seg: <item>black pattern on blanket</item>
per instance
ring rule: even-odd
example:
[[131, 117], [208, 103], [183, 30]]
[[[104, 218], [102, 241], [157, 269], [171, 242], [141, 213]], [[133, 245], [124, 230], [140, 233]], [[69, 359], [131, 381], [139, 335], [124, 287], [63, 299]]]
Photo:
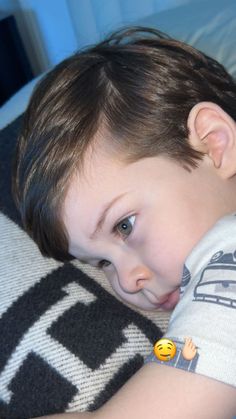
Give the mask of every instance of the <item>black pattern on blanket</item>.
[[51, 259], [42, 257], [37, 247], [23, 230], [10, 193], [10, 164], [22, 117], [19, 118], [0, 132], [0, 153], [1, 157], [0, 176], [0, 231], [1, 235], [0, 254], [0, 413], [0, 418], [26, 418], [62, 412], [93, 410], [99, 407], [115, 393], [122, 384], [142, 366], [144, 357], [151, 351], [153, 343], [160, 338], [167, 324], [169, 315], [167, 313], [143, 314], [117, 300], [105, 281], [102, 273], [92, 268], [86, 268], [77, 261], [73, 260], [64, 264]]

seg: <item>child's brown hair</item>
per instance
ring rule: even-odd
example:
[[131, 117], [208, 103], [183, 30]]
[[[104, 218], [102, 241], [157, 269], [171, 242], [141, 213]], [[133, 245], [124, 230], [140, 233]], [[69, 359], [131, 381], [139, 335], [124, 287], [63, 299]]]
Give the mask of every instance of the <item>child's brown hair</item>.
[[92, 144], [98, 129], [101, 133], [109, 134], [109, 139], [104, 140], [104, 144], [110, 141], [111, 149], [116, 150], [124, 161], [131, 162], [143, 158], [162, 154], [176, 160], [188, 170], [197, 166], [197, 160], [203, 156], [189, 146], [188, 139], [187, 118], [192, 107], [197, 103], [203, 101], [211, 101], [222, 107], [236, 121], [236, 86], [232, 78], [219, 63], [195, 49], [185, 44], [169, 38], [160, 32], [153, 29], [135, 27], [114, 33], [111, 37], [97, 45], [75, 54], [58, 65], [41, 80], [34, 91], [24, 117], [23, 127], [18, 143], [13, 172], [13, 194], [21, 215], [24, 227], [29, 234], [38, 245], [42, 254], [62, 261], [69, 260], [67, 234], [61, 218], [61, 210], [69, 182], [76, 170], [82, 171], [87, 149]]

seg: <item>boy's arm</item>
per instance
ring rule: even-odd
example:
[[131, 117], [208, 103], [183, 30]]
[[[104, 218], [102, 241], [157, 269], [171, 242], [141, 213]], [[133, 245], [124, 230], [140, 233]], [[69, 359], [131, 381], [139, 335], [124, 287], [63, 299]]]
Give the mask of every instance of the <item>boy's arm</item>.
[[91, 413], [79, 413], [55, 415], [49, 417], [55, 419], [149, 419], [232, 419], [236, 412], [236, 388], [198, 374], [188, 372], [172, 367], [161, 364], [149, 363], [144, 366], [100, 409]]

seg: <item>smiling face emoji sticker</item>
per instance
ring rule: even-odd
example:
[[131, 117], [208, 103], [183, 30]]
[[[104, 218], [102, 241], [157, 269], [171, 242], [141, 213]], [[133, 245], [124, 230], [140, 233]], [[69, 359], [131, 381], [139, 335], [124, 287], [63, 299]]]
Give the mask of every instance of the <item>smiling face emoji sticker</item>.
[[174, 357], [176, 353], [176, 347], [174, 343], [170, 340], [167, 338], [162, 338], [155, 343], [154, 348], [154, 352], [157, 358], [162, 361], [168, 361]]

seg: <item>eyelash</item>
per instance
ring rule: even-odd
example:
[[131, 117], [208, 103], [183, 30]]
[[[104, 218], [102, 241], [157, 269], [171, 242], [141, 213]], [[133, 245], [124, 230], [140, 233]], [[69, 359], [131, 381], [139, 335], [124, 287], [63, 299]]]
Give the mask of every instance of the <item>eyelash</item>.
[[[116, 236], [120, 237], [123, 235], [119, 232], [118, 231], [118, 225], [123, 223], [124, 225], [126, 220], [132, 218], [130, 217], [134, 217], [135, 218], [134, 222], [132, 226], [132, 229], [130, 233], [127, 237], [132, 233], [134, 225], [136, 220], [136, 216], [134, 215], [129, 215], [122, 219], [117, 223], [115, 225], [112, 229], [112, 234]], [[109, 266], [110, 264], [110, 262], [106, 260], [101, 260], [100, 262], [99, 260], [98, 267], [101, 269], [105, 267], [103, 266]], [[125, 237], [124, 240], [126, 239]], [[105, 264], [107, 263], [108, 265]]]

